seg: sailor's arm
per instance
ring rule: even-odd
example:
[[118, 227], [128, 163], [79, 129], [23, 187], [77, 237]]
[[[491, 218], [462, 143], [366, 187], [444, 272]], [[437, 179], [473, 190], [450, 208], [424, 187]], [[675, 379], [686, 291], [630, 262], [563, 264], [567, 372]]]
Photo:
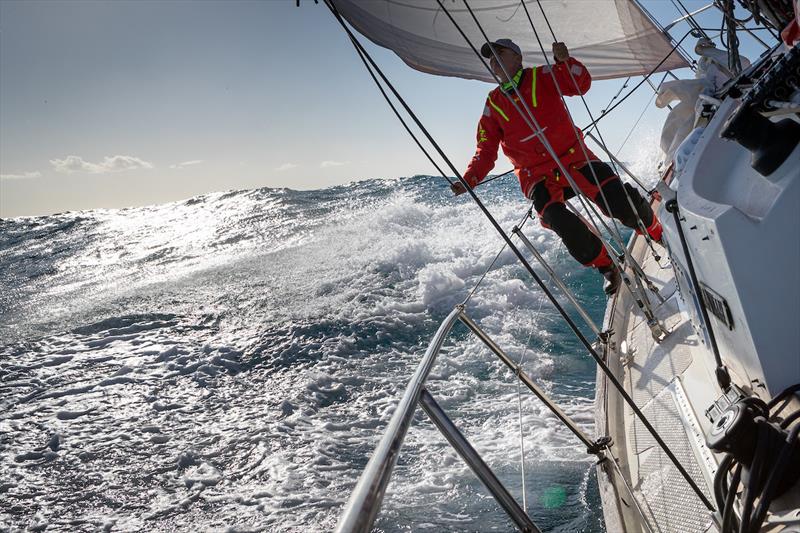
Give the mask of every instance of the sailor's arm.
[[555, 42], [553, 45], [553, 55], [556, 63], [552, 67], [556, 81], [564, 96], [573, 96], [585, 94], [589, 89], [591, 85], [591, 76], [585, 66], [578, 60], [570, 56], [566, 45], [562, 42]]
[[[476, 135], [477, 145], [476, 151], [463, 175], [466, 182], [473, 188], [484, 179], [494, 166], [498, 153], [499, 144], [502, 138], [503, 133], [487, 102], [484, 112], [479, 122]], [[456, 182], [450, 187], [457, 196], [467, 191], [460, 182]]]

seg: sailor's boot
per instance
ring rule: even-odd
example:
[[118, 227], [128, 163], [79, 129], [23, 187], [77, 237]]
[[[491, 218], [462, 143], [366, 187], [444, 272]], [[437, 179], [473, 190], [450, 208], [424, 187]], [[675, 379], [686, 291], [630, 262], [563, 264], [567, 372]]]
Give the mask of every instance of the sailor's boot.
[[604, 293], [610, 296], [616, 293], [619, 287], [621, 281], [621, 277], [618, 268], [613, 264], [607, 267], [602, 267], [598, 269], [605, 279], [603, 286]]

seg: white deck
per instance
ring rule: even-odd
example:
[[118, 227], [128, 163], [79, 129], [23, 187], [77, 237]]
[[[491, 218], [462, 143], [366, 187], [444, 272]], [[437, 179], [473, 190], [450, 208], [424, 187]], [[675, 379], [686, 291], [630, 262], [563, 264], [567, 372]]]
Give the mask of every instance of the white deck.
[[[662, 257], [663, 267], [657, 263], [642, 239], [637, 239], [632, 252], [666, 300], [662, 305], [653, 294], [649, 299], [656, 317], [669, 334], [660, 344], [655, 342], [642, 313], [635, 304], [629, 291], [622, 286], [606, 322], [614, 332], [606, 352], [609, 365], [635, 402], [709, 499], [713, 499], [711, 488], [716, 462], [703, 443], [701, 413], [696, 413], [687, 399], [686, 388], [690, 388], [692, 400], [702, 405], [710, 404], [717, 396], [711, 356], [702, 344], [687, 318], [680, 310], [673, 271]], [[713, 530], [711, 515], [651, 436], [604, 378], [599, 377], [602, 386], [598, 391], [601, 410], [598, 416], [598, 430], [607, 432], [614, 440], [612, 451], [624, 476], [631, 481], [641, 514], [633, 502], [621, 507], [627, 530], [648, 530], [648, 523], [653, 531], [682, 533]], [[617, 502], [607, 490], [603, 497], [607, 517]], [[624, 485], [617, 483], [617, 493], [625, 493]], [[630, 494], [618, 494], [626, 500], [630, 500]], [[609, 423], [601, 421], [605, 414]]]

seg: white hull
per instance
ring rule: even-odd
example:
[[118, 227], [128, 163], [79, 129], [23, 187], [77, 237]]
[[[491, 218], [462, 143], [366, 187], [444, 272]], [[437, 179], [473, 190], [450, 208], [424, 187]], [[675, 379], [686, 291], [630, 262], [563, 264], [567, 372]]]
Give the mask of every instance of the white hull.
[[[777, 170], [766, 178], [750, 167], [750, 153], [737, 143], [721, 139], [719, 133], [738, 102], [727, 99], [707, 127], [671, 190], [676, 191], [683, 230], [698, 279], [725, 302], [710, 318], [722, 359], [735, 385], [765, 401], [800, 379], [800, 169], [800, 147]], [[669, 334], [661, 343], [656, 342], [629, 292], [623, 286], [607, 308], [604, 327], [613, 331], [605, 353], [607, 364], [712, 503], [714, 477], [721, 457], [705, 445], [712, 425], [704, 413], [722, 393], [715, 377], [716, 365], [673, 217], [661, 205], [657, 211], [665, 227], [664, 247], [655, 246], [662, 258], [660, 266], [642, 238], [632, 238], [632, 253], [667, 301], [650, 298], [656, 317]], [[650, 531], [673, 532], [719, 531], [712, 515], [602, 376], [598, 373], [596, 432], [613, 438], [618, 468], [606, 461], [597, 467], [608, 531]], [[800, 531], [800, 489], [797, 484], [788, 494], [774, 502], [763, 531]], [[795, 399], [788, 411], [799, 408]]]

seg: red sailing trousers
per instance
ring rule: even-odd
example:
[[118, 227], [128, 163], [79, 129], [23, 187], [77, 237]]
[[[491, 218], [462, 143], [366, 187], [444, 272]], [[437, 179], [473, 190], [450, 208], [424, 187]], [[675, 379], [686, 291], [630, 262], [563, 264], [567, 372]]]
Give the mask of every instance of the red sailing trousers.
[[[565, 201], [576, 196], [568, 180], [556, 169], [552, 174], [534, 185], [530, 195], [543, 226], [551, 229], [559, 235], [570, 253], [575, 259], [586, 266], [596, 267], [602, 270], [610, 267], [612, 262], [605, 248], [599, 238], [587, 225], [583, 219], [572, 212], [565, 206]], [[623, 183], [608, 164], [598, 161], [594, 161], [581, 167], [570, 166], [571, 176], [580, 190], [599, 207], [606, 216], [612, 216], [628, 227], [638, 231], [637, 215], [641, 218], [648, 234], [656, 241], [661, 241], [662, 227], [648, 203], [634, 187]], [[624, 196], [626, 188], [631, 202]], [[635, 209], [631, 209], [631, 203]]]

